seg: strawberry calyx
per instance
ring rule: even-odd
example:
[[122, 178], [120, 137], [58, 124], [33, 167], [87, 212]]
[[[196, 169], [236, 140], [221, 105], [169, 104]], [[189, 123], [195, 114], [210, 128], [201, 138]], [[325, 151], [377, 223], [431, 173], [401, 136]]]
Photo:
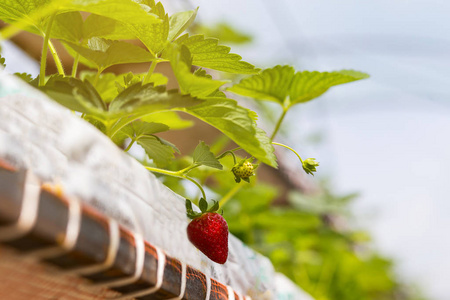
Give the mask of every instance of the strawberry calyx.
[[191, 200], [187, 199], [186, 200], [186, 209], [187, 215], [190, 219], [194, 219], [199, 217], [207, 213], [214, 213], [218, 211], [219, 209], [219, 202], [212, 199], [213, 203], [208, 209], [208, 203], [204, 198], [200, 198], [199, 203], [199, 207], [201, 212], [197, 212], [193, 210], [192, 204]]

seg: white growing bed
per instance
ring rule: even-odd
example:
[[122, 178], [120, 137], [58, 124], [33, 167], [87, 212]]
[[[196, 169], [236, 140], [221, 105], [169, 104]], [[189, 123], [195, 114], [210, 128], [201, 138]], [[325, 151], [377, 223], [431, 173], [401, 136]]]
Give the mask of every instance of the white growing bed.
[[0, 69], [0, 157], [4, 157], [22, 167], [32, 170], [41, 180], [60, 184], [68, 195], [76, 197], [89, 204], [153, 244], [163, 249], [168, 254], [198, 269], [208, 276], [233, 287], [238, 293], [247, 294], [256, 299], [292, 299], [305, 300], [312, 299], [283, 276], [276, 273], [268, 259], [254, 252], [235, 237], [230, 235], [229, 244], [230, 253], [227, 263], [223, 265], [213, 263], [188, 241], [186, 231], [188, 220], [185, 213], [184, 198], [168, 189], [134, 159], [122, 151], [95, 128], [17, 78]]

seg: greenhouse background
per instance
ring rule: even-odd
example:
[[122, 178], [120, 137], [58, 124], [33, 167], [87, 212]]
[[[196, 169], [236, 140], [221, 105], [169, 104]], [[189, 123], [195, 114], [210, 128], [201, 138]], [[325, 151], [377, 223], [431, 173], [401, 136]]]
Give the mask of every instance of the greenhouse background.
[[[365, 227], [370, 229], [380, 250], [396, 258], [398, 273], [415, 281], [435, 299], [447, 300], [450, 295], [450, 257], [450, 240], [448, 236], [450, 207], [448, 179], [450, 175], [450, 73], [450, 23], [447, 12], [450, 8], [450, 3], [443, 1], [378, 1], [374, 2], [348, 1], [252, 1], [192, 1], [190, 5], [198, 5], [204, 13], [199, 19], [207, 23], [216, 23], [219, 19], [255, 37], [252, 44], [242, 48], [232, 48], [253, 63], [265, 65], [292, 63], [297, 69], [338, 70], [344, 68], [363, 70], [372, 77], [347, 89], [336, 89], [316, 102], [296, 108], [297, 115], [293, 114], [288, 117], [290, 127], [299, 128], [300, 135], [285, 137], [310, 151], [320, 150], [321, 167], [325, 165], [334, 187], [341, 192], [359, 192], [360, 196], [354, 205], [358, 221]], [[322, 137], [322, 142], [315, 145], [305, 143], [310, 137], [305, 133], [316, 132]]]
[[[359, 193], [352, 205], [351, 226], [370, 230], [378, 252], [395, 260], [395, 270], [405, 281], [413, 283], [431, 299], [444, 300], [450, 298], [450, 257], [450, 242], [448, 236], [450, 205], [447, 199], [450, 192], [448, 181], [450, 173], [450, 103], [450, 93], [448, 88], [450, 61], [450, 22], [446, 13], [450, 8], [450, 4], [443, 1], [379, 1], [371, 3], [362, 3], [358, 1], [276, 1], [260, 0], [232, 1], [185, 1], [177, 3], [164, 3], [170, 12], [200, 7], [198, 21], [206, 26], [223, 22], [252, 38], [250, 43], [231, 45], [234, 53], [238, 53], [247, 61], [261, 67], [268, 67], [278, 64], [293, 64], [297, 70], [324, 70], [355, 69], [369, 73], [371, 78], [345, 88], [335, 88], [315, 102], [297, 107], [288, 115], [286, 127], [291, 134], [281, 137], [309, 156], [315, 156], [321, 164], [320, 171], [310, 183], [314, 185], [324, 181], [338, 194]], [[7, 71], [39, 74], [39, 64], [27, 60], [10, 44], [4, 44], [3, 55], [8, 58]]]

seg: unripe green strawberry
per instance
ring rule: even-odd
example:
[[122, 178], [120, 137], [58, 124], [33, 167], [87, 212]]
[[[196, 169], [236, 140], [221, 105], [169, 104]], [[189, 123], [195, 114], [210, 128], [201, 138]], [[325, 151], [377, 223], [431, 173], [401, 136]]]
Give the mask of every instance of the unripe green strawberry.
[[254, 175], [254, 170], [256, 169], [257, 165], [252, 164], [252, 159], [243, 159], [232, 168], [232, 171], [235, 177], [235, 181], [238, 183], [242, 180], [249, 182], [249, 178]]
[[192, 244], [213, 261], [220, 264], [224, 264], [227, 260], [228, 254], [228, 226], [224, 218], [220, 214], [213, 212], [208, 212], [192, 220], [187, 227], [187, 235]]

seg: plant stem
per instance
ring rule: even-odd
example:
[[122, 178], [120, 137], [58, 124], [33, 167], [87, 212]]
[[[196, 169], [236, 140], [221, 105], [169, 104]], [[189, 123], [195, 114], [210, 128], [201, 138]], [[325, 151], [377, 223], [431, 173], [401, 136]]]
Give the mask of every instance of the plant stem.
[[157, 168], [146, 166], [145, 167], [146, 169], [152, 172], [154, 172], [170, 176], [181, 178], [184, 178], [177, 172], [171, 171], [163, 169]]
[[206, 199], [206, 195], [203, 188], [202, 188], [200, 184], [193, 179], [183, 174], [180, 174], [180, 170], [176, 172], [163, 169], [146, 166], [145, 167], [146, 169], [152, 172], [154, 172], [170, 176], [179, 178], [186, 179], [190, 181], [196, 185], [200, 190], [204, 199]]
[[303, 166], [303, 161], [299, 154], [292, 148], [286, 145], [280, 143], [272, 142], [273, 145], [281, 146], [286, 148], [290, 150], [294, 153], [296, 154], [296, 155], [299, 159]]
[[[29, 22], [31, 20], [39, 20], [45, 17], [52, 15], [53, 12], [54, 16], [57, 12], [55, 9], [55, 5], [41, 5], [38, 9], [34, 10], [34, 12], [26, 14], [18, 20], [13, 24], [5, 26], [0, 32], [0, 41], [6, 40], [23, 30], [30, 25]], [[59, 1], [58, 5], [59, 4], [69, 1], [65, 0], [66, 1]], [[1, 1], [4, 2], [6, 1]]]
[[[206, 195], [204, 191], [204, 190], [200, 184], [193, 179], [187, 176], [182, 176], [182, 178], [184, 178], [190, 181], [196, 185], [200, 190], [202, 194], [202, 196], [206, 201]], [[196, 203], [197, 205], [199, 204], [197, 203]]]
[[150, 82], [151, 76], [153, 73], [155, 69], [158, 62], [156, 61], [158, 60], [153, 60], [155, 61], [152, 61], [148, 71], [143, 81], [143, 84], [146, 84]]
[[45, 78], [46, 64], [48, 48], [49, 44], [49, 40], [52, 24], [56, 14], [53, 14], [50, 18], [49, 22], [48, 22], [46, 30], [44, 34], [44, 39], [41, 58], [40, 72], [39, 79], [39, 86], [43, 86], [45, 83]]
[[97, 83], [98, 83], [99, 77], [102, 72], [102, 69], [99, 68], [97, 74], [96, 74], [93, 82], [93, 86], [96, 87]]
[[133, 144], [134, 144], [135, 140], [133, 139], [129, 144], [125, 150], [123, 151], [128, 152], [129, 151]]
[[75, 56], [74, 61], [72, 68], [72, 72], [71, 75], [72, 77], [76, 77], [78, 65], [80, 57], [79, 53], [78, 52]]
[[64, 69], [60, 59], [52, 42], [49, 39], [48, 44], [49, 42], [49, 48], [54, 60], [59, 74], [63, 76], [65, 76]]
[[185, 174], [191, 170], [200, 166], [199, 164], [193, 164], [189, 166], [184, 169], [177, 171], [177, 173], [181, 174], [179, 175], [183, 175]]
[[219, 202], [219, 208], [222, 208], [237, 192], [242, 188], [242, 184], [236, 184], [232, 189], [228, 191], [228, 193], [224, 196], [222, 198]]
[[288, 110], [287, 108], [283, 107], [283, 111], [279, 119], [278, 120], [273, 133], [272, 134], [270, 138], [273, 141], [274, 138], [278, 132], [280, 128], [281, 124], [285, 117]]
[[231, 150], [227, 150], [229, 151], [226, 151], [220, 155], [215, 158], [220, 159], [224, 157], [228, 154], [231, 154], [233, 158], [234, 162], [235, 165], [237, 162], [236, 157], [233, 151]]

